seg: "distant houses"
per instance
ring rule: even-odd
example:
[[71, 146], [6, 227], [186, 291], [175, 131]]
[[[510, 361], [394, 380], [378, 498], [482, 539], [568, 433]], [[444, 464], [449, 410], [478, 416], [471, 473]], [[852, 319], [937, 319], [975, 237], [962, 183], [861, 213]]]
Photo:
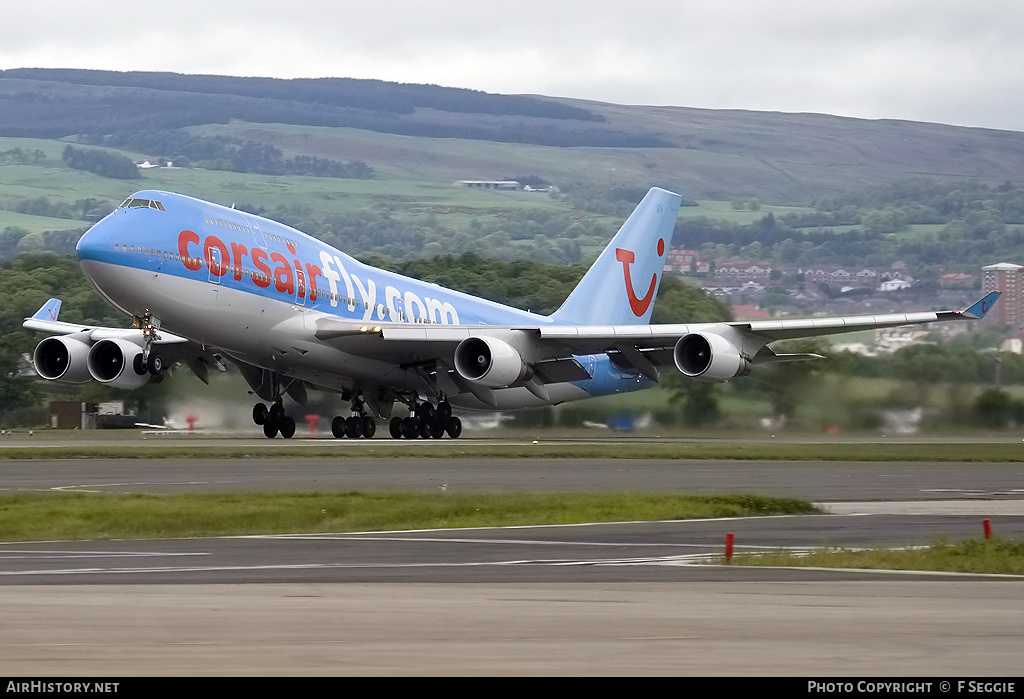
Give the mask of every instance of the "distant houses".
[[510, 191], [522, 189], [519, 181], [510, 180], [459, 180], [452, 185], [458, 188], [504, 190]]
[[454, 187], [459, 188], [482, 189], [509, 191], [540, 192], [548, 192], [554, 189], [552, 186], [535, 186], [528, 184], [524, 185], [515, 180], [459, 180], [453, 183]]
[[[703, 286], [708, 290], [718, 294], [757, 291], [763, 291], [770, 286], [783, 286], [796, 282], [825, 285], [841, 289], [863, 288], [885, 292], [895, 291], [911, 287], [914, 281], [907, 273], [904, 265], [898, 263], [888, 268], [856, 267], [817, 264], [813, 265], [787, 264], [774, 265], [767, 261], [719, 258], [709, 262], [701, 259], [700, 252], [696, 250], [674, 249], [669, 252], [665, 268], [666, 273], [704, 277]], [[966, 275], [966, 279], [957, 278], [958, 283], [973, 284], [973, 277]]]

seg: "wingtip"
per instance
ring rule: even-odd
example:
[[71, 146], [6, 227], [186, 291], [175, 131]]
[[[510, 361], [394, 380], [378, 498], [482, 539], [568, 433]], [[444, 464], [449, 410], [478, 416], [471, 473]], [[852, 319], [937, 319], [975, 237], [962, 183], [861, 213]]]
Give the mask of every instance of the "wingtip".
[[973, 319], [981, 319], [989, 312], [1002, 293], [994, 291], [988, 294], [965, 310], [961, 312], [962, 316]]
[[40, 308], [31, 318], [37, 320], [57, 320], [61, 306], [61, 301], [55, 298], [51, 298], [46, 302]]

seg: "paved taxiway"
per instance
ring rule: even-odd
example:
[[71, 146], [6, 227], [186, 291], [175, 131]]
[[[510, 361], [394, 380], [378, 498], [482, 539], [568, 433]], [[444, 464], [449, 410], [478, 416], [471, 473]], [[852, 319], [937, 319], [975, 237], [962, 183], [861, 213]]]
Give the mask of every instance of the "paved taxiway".
[[1024, 582], [1007, 578], [801, 570], [770, 570], [697, 564], [721, 553], [725, 531], [736, 534], [737, 550], [828, 545], [902, 545], [979, 536], [983, 516], [990, 516], [999, 535], [1024, 535], [1024, 465], [1014, 464], [837, 463], [421, 459], [299, 460], [265, 458], [230, 460], [76, 460], [0, 462], [0, 488], [135, 492], [284, 489], [321, 490], [376, 488], [477, 490], [652, 489], [764, 492], [835, 502], [836, 515], [532, 528], [137, 541], [56, 542], [0, 545], [1, 672], [8, 674], [621, 674], [1013, 674], [1024, 651]]

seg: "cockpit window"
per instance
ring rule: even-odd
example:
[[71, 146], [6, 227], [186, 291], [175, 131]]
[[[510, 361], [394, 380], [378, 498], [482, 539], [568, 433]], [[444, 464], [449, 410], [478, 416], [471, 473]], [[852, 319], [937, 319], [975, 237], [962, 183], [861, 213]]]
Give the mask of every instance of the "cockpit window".
[[129, 198], [122, 203], [119, 208], [149, 208], [156, 209], [160, 211], [166, 211], [161, 201], [136, 198]]

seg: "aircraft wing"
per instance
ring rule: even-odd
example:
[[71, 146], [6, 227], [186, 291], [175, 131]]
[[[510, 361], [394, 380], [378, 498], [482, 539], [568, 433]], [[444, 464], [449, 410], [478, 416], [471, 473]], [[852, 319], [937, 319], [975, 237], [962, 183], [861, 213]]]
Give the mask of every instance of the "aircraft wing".
[[[111, 328], [101, 326], [71, 323], [57, 320], [62, 302], [58, 299], [50, 299], [32, 316], [24, 320], [23, 325], [26, 329], [58, 335], [68, 335], [82, 332], [84, 341], [92, 342], [109, 339], [123, 339], [141, 342], [142, 332], [139, 328]], [[185, 338], [162, 331], [158, 331], [159, 339], [155, 340], [155, 344], [177, 344], [190, 342]]]
[[460, 345], [471, 338], [488, 338], [488, 348], [502, 354], [506, 345], [518, 353], [542, 383], [583, 380], [589, 377], [572, 356], [606, 353], [656, 382], [661, 369], [675, 364], [684, 374], [704, 380], [724, 380], [746, 373], [753, 364], [821, 358], [812, 354], [777, 354], [766, 345], [781, 340], [836, 334], [860, 330], [983, 318], [999, 297], [999, 292], [992, 292], [964, 310], [818, 318], [709, 323], [646, 325], [612, 325], [476, 326], [391, 324], [370, 326], [328, 317], [317, 320], [315, 337], [356, 354], [407, 365], [437, 361], [455, 371]]
[[[68, 322], [57, 320], [62, 302], [58, 299], [49, 299], [32, 317], [24, 319], [23, 328], [46, 333], [52, 336], [40, 342], [33, 356], [33, 363], [38, 373], [45, 378], [70, 383], [81, 383], [90, 379], [87, 358], [90, 350], [99, 344], [116, 345], [120, 348], [119, 362], [141, 353], [146, 343], [143, 330], [139, 328], [116, 328]], [[203, 382], [208, 384], [208, 367], [222, 368], [221, 360], [212, 352], [188, 339], [157, 328], [152, 349], [164, 364], [180, 361], [184, 361]], [[120, 388], [136, 388], [144, 381], [128, 372], [120, 372], [116, 377], [105, 380], [111, 385]]]

